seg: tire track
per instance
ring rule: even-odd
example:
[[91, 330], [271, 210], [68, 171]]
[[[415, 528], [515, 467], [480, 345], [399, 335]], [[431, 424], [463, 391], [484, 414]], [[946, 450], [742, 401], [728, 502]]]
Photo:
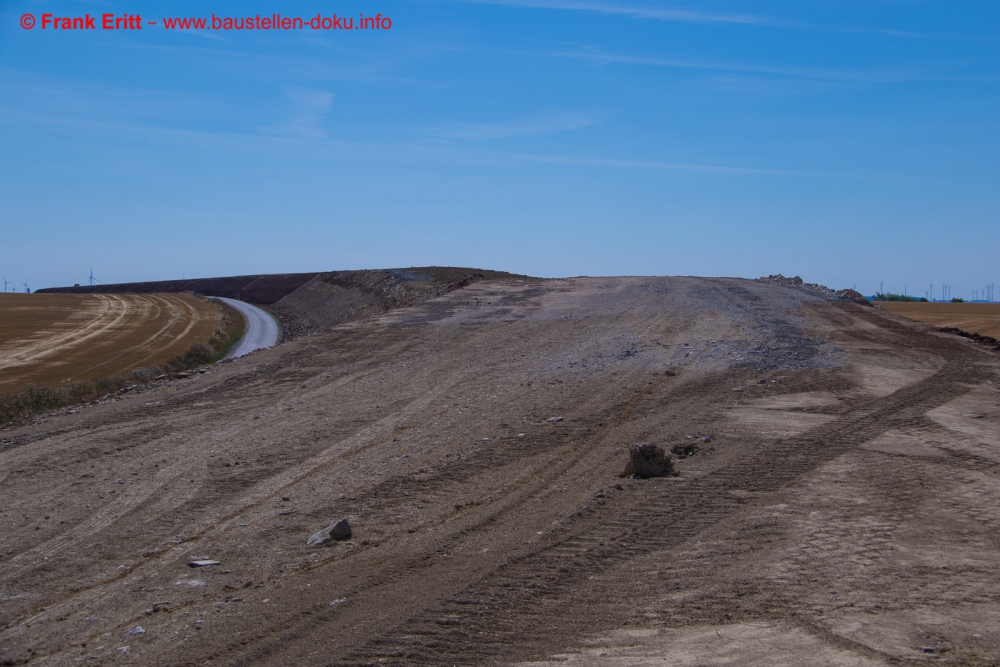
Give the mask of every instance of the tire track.
[[[578, 533], [530, 554], [512, 560], [460, 594], [410, 620], [403, 628], [356, 652], [349, 658], [332, 664], [426, 665], [506, 663], [510, 660], [511, 646], [517, 645], [520, 659], [543, 656], [552, 643], [552, 632], [542, 621], [547, 616], [545, 607], [567, 597], [562, 591], [581, 584], [579, 571], [597, 572], [642, 555], [676, 549], [747, 505], [729, 493], [734, 490], [762, 494], [775, 493], [813, 470], [887, 431], [906, 424], [916, 416], [969, 392], [968, 383], [986, 380], [988, 373], [971, 362], [947, 367], [924, 381], [904, 388], [883, 399], [873, 401], [873, 405], [767, 447], [717, 471], [679, 487], [671, 485], [649, 485], [642, 496], [631, 501], [632, 507], [617, 509], [623, 516], [605, 524], [601, 508], [590, 511]], [[461, 632], [447, 632], [440, 626], [439, 618], [463, 618]], [[538, 618], [539, 624], [525, 623], [525, 616]], [[537, 587], [525, 588], [524, 581], [536, 581]], [[470, 614], [470, 606], [487, 611]], [[590, 633], [609, 628], [589, 627]], [[507, 619], [515, 609], [517, 620]]]

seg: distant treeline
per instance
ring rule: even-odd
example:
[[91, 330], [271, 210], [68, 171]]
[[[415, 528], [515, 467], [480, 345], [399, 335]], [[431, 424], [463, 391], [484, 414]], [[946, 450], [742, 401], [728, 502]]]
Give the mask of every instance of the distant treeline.
[[915, 302], [928, 302], [928, 299], [924, 297], [916, 297], [894, 293], [888, 293], [876, 292], [872, 300], [877, 301]]
[[[873, 301], [886, 301], [909, 302], [929, 302], [926, 297], [917, 297], [893, 293], [885, 293], [877, 292], [872, 298]], [[949, 300], [953, 303], [964, 303], [965, 299], [956, 297]]]

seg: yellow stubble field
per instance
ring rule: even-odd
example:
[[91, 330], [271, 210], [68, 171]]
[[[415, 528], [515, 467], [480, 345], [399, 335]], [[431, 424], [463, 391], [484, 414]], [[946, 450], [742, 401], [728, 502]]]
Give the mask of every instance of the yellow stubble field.
[[955, 327], [968, 332], [1000, 339], [1000, 303], [931, 303], [909, 302], [877, 302], [879, 306], [892, 313], [937, 326], [946, 327]]
[[191, 294], [0, 294], [0, 394], [7, 394], [32, 386], [59, 387], [75, 382], [121, 374], [143, 366], [157, 365], [184, 353], [196, 342], [207, 342], [221, 322], [219, 308], [210, 300]]

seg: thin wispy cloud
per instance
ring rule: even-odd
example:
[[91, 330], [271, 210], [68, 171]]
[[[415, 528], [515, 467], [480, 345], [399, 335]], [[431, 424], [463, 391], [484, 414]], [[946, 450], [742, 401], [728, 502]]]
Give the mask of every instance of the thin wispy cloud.
[[902, 67], [861, 70], [779, 66], [666, 58], [617, 54], [590, 48], [573, 51], [561, 51], [548, 54], [554, 57], [580, 59], [599, 65], [605, 65], [618, 63], [667, 68], [749, 73], [819, 80], [848, 81], [862, 83], [889, 83], [927, 78], [926, 74], [913, 68]]
[[193, 150], [209, 150], [214, 155], [266, 155], [271, 159], [292, 159], [302, 163], [318, 160], [331, 162], [413, 164], [447, 163], [469, 167], [494, 167], [513, 161], [518, 162], [604, 169], [629, 169], [694, 172], [708, 174], [781, 177], [800, 176], [839, 177], [835, 174], [782, 169], [579, 156], [566, 156], [504, 151], [484, 151], [463, 146], [429, 145], [421, 141], [383, 142], [344, 141], [322, 137], [312, 138], [290, 134], [252, 134], [171, 128], [154, 125], [79, 118], [53, 117], [0, 107], [0, 120], [8, 126], [23, 125], [42, 125], [67, 131], [82, 130], [92, 134], [100, 133], [120, 137], [137, 137], [166, 144], [189, 147]]
[[842, 32], [859, 34], [872, 33], [876, 33], [904, 39], [931, 40], [961, 40], [984, 41], [996, 41], [994, 37], [989, 37], [959, 34], [937, 33], [920, 32], [880, 27], [875, 27], [860, 25], [854, 25], [841, 28]]
[[706, 173], [749, 175], [812, 176], [829, 176], [821, 173], [790, 170], [682, 163], [642, 160], [544, 155], [524, 153], [502, 153], [507, 157], [528, 162], [567, 165], [621, 168], [701, 172]]
[[700, 24], [725, 23], [770, 26], [790, 26], [789, 22], [768, 17], [748, 14], [716, 13], [668, 7], [642, 6], [609, 2], [590, 2], [578, 0], [460, 0], [468, 3], [500, 5], [540, 9], [568, 10], [624, 16], [637, 19], [647, 19]]
[[590, 116], [581, 114], [551, 114], [503, 122], [487, 123], [462, 123], [440, 128], [432, 132], [433, 136], [446, 139], [477, 141], [518, 137], [549, 134], [577, 130], [598, 124], [597, 120]]
[[910, 39], [985, 39], [964, 35], [935, 34], [880, 27], [834, 23], [815, 23], [784, 17], [769, 16], [756, 14], [715, 12], [667, 6], [653, 6], [605, 1], [581, 0], [454, 0], [467, 3], [550, 10], [563, 10], [619, 16], [629, 18], [709, 25], [714, 24], [729, 24], [801, 30], [828, 30], [849, 33], [871, 33]]
[[303, 138], [324, 138], [328, 135], [322, 127], [322, 121], [331, 108], [334, 97], [332, 93], [318, 90], [294, 89], [285, 93], [291, 104], [291, 109], [286, 120], [277, 125], [258, 128], [261, 133]]

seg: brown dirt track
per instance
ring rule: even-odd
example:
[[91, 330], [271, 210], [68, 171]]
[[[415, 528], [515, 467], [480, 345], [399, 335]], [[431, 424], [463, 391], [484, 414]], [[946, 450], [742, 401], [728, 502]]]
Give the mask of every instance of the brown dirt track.
[[[482, 281], [421, 304], [301, 339], [184, 381], [1, 434], [0, 660], [3, 664], [282, 665], [467, 665], [528, 663], [590, 665], [804, 665], [995, 664], [1000, 658], [1000, 423], [998, 354], [964, 340], [865, 306], [831, 301], [806, 289], [730, 279], [620, 278]], [[647, 480], [619, 479], [628, 443], [698, 443], [702, 451], [678, 463], [679, 477]], [[355, 527], [353, 541], [307, 548], [309, 534], [346, 515]], [[189, 569], [194, 557], [218, 559], [222, 566]]]
[[982, 303], [936, 303], [902, 302], [879, 302], [879, 306], [892, 313], [937, 326], [944, 327], [955, 327], [967, 332], [1000, 339], [1000, 304]]
[[139, 367], [160, 364], [187, 351], [194, 342], [207, 342], [221, 321], [218, 307], [206, 299], [187, 294], [0, 294], [0, 394], [9, 393], [31, 386], [56, 386], [125, 373]]

